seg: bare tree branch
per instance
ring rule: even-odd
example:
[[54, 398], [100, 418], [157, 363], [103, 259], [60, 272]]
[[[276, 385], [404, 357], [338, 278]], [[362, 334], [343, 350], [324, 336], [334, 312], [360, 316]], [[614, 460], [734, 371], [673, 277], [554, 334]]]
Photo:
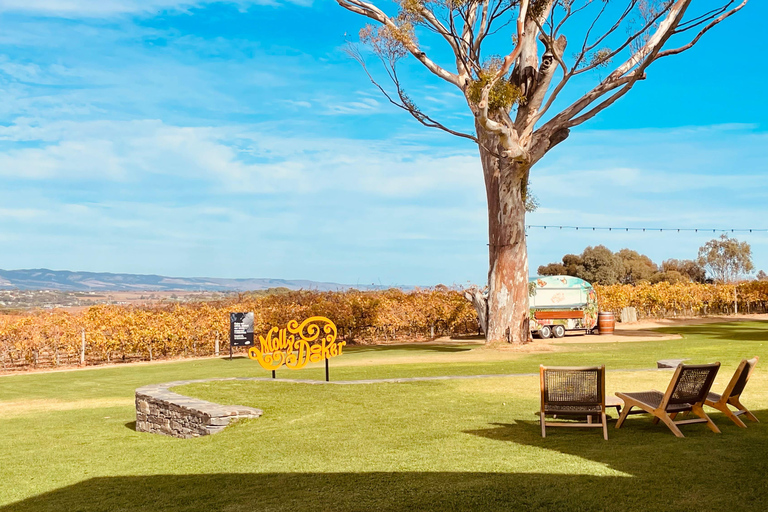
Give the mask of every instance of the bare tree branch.
[[[632, 33], [625, 39], [623, 43], [603, 57], [602, 62], [610, 61], [614, 57], [629, 47], [644, 33], [656, 23], [667, 10], [663, 9], [657, 13], [646, 21], [645, 25]], [[579, 61], [590, 51], [597, 47], [615, 28], [619, 26], [629, 12], [627, 11], [624, 16], [620, 18], [616, 25], [593, 44], [586, 48], [579, 57]], [[574, 71], [574, 75], [584, 73], [593, 69], [600, 65], [601, 61], [583, 67]], [[574, 67], [578, 67], [578, 62]]]
[[472, 50], [475, 55], [479, 52], [480, 46], [487, 32], [488, 24], [488, 12], [489, 8], [490, 0], [483, 0], [482, 7], [482, 11], [478, 33], [472, 45]]
[[[669, 9], [668, 14], [645, 44], [626, 61], [619, 66], [601, 83], [568, 107], [539, 129], [544, 133], [552, 133], [562, 128], [569, 128], [578, 124], [572, 122], [576, 116], [595, 101], [619, 87], [626, 86], [626, 90], [620, 91], [615, 99], [605, 101], [587, 116], [579, 118], [582, 122], [592, 117], [598, 112], [610, 105], [627, 92], [644, 75], [644, 71], [656, 58], [664, 43], [673, 35], [674, 29], [682, 18], [691, 0], [677, 0]], [[634, 73], [627, 75], [630, 70], [638, 66]]]
[[734, 0], [729, 0], [727, 4], [709, 11], [689, 20], [685, 20], [679, 24], [675, 32], [680, 33], [696, 27], [710, 20], [727, 11], [730, 6], [736, 1]]
[[650, 54], [659, 51], [661, 47], [671, 36], [674, 29], [681, 20], [685, 12], [692, 0], [676, 0], [668, 9], [668, 14], [660, 24], [654, 33], [643, 46], [626, 61], [618, 67], [609, 75], [608, 80], [615, 80], [627, 73], [641, 62]]
[[[391, 30], [399, 30], [395, 23], [382, 11], [373, 5], [369, 3], [358, 0], [336, 0], [341, 7], [379, 22]], [[456, 86], [462, 88], [458, 75], [447, 71], [435, 63], [412, 41], [404, 39], [403, 44], [410, 53], [435, 75]]]
[[645, 79], [644, 73], [639, 73], [636, 71], [630, 76], [624, 77], [617, 82], [617, 85], [625, 84], [621, 89], [583, 115], [570, 120], [565, 125], [565, 127], [570, 128], [580, 124], [590, 119], [600, 112], [605, 109], [627, 93], [634, 85], [637, 81]]
[[[740, 5], [718, 17], [698, 33], [695, 38], [685, 45], [678, 48], [663, 51], [658, 54], [657, 58], [660, 58], [681, 53], [693, 47], [703, 35], [716, 25], [737, 12], [746, 5], [748, 0], [744, 0]], [[729, 2], [730, 5], [733, 2]]]
[[[602, 50], [583, 65], [586, 57], [617, 31], [642, 4], [642, 0], [626, 0], [626, 4], [617, 14], [618, 18], [598, 37], [590, 42], [591, 35], [606, 12], [608, 3], [588, 0], [576, 7], [569, 1], [551, 0], [471, 0], [463, 3], [432, 4], [419, 0], [407, 8], [419, 15], [420, 23], [446, 40], [456, 56], [457, 74], [447, 71], [430, 60], [414, 40], [404, 39], [403, 46], [433, 73], [460, 88], [466, 95], [470, 80], [481, 73], [479, 56], [481, 44], [493, 32], [492, 23], [513, 8], [517, 8], [517, 13], [509, 18], [516, 26], [513, 46], [491, 78], [483, 81], [477, 104], [470, 104], [479, 127], [497, 135], [506, 156], [515, 158], [524, 154], [531, 143], [536, 125], [548, 111], [573, 77], [590, 71], [602, 65], [631, 47], [633, 52], [600, 83], [540, 128], [550, 134], [579, 124], [591, 118], [626, 94], [637, 81], [645, 78], [645, 69], [656, 59], [687, 50], [715, 25], [740, 10], [748, 0], [727, 11], [736, 0], [729, 0], [722, 6], [683, 22], [683, 17], [693, 0], [669, 0], [657, 8], [641, 11], [643, 19], [640, 25], [632, 29], [616, 48]], [[589, 5], [599, 5], [572, 66], [566, 64], [564, 53], [566, 42], [564, 38], [556, 38], [559, 30], [577, 13], [584, 11]], [[511, 70], [514, 85], [519, 84], [523, 94], [514, 123], [505, 111], [490, 111], [490, 93], [499, 82], [507, 79]], [[336, 0], [341, 6], [370, 18], [393, 30], [398, 30], [397, 22], [372, 4], [363, 0]], [[708, 23], [687, 45], [663, 52], [663, 47], [673, 35], [699, 26]], [[398, 96], [387, 98], [418, 118], [422, 113], [417, 109], [409, 109], [398, 80], [394, 80]], [[553, 90], [548, 89], [558, 66], [564, 74]], [[546, 50], [544, 57], [539, 59], [537, 33]], [[429, 123], [441, 124], [429, 118], [422, 118]], [[442, 17], [436, 9], [444, 7]], [[561, 14], [555, 16], [555, 5]], [[638, 40], [643, 44], [635, 49]]]
[[385, 61], [380, 57], [389, 76], [395, 86], [398, 97], [400, 101], [396, 101], [381, 84], [376, 81], [368, 69], [365, 60], [357, 47], [352, 44], [348, 44], [345, 48], [345, 52], [353, 59], [359, 63], [373, 85], [379, 89], [379, 90], [391, 104], [401, 109], [406, 111], [410, 114], [423, 125], [432, 128], [436, 128], [455, 136], [468, 139], [479, 144], [478, 138], [476, 136], [451, 129], [422, 112], [408, 97], [403, 90], [393, 64]]

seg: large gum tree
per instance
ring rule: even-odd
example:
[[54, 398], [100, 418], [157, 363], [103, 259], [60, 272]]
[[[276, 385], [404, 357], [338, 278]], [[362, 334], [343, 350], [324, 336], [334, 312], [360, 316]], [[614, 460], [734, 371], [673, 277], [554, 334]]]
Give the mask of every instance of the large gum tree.
[[[569, 136], [570, 129], [590, 119], [629, 92], [638, 81], [646, 79], [649, 66], [656, 60], [682, 53], [695, 45], [710, 29], [744, 7], [748, 0], [400, 0], [379, 6], [364, 0], [336, 0], [341, 7], [372, 20], [360, 32], [360, 41], [379, 57], [392, 83], [382, 84], [372, 76], [357, 45], [350, 45], [349, 53], [362, 64], [369, 77], [390, 102], [406, 111], [423, 124], [473, 141], [478, 145], [487, 194], [489, 241], [489, 269], [487, 290], [475, 290], [467, 294], [476, 307], [488, 343], [529, 341], [528, 270], [525, 230], [529, 176], [533, 167], [545, 154]], [[445, 125], [418, 107], [402, 87], [397, 63], [408, 56], [416, 59], [429, 72], [460, 91], [474, 117], [474, 130], [467, 132]], [[430, 55], [434, 46], [421, 45], [418, 38], [423, 36], [444, 43], [444, 50]]]

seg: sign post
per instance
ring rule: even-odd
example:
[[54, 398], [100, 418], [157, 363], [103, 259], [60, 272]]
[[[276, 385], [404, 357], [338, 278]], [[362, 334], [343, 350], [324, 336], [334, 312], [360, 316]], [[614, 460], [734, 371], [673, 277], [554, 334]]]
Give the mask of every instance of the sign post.
[[254, 344], [254, 312], [240, 312], [238, 313], [230, 313], [230, 360], [232, 360], [233, 351], [233, 347], [238, 346], [243, 346], [252, 347]]

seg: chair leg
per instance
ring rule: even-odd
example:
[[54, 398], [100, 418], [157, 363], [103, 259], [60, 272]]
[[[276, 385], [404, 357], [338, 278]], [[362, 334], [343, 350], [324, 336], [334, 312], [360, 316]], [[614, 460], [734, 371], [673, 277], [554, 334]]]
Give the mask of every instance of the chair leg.
[[659, 417], [661, 421], [663, 421], [673, 433], [676, 437], [683, 438], [684, 436], [672, 419], [671, 417], [664, 412], [661, 412]]
[[760, 421], [744, 406], [740, 402], [738, 399], [731, 399], [730, 403], [736, 407], [741, 411], [743, 411], [743, 414], [752, 421], [756, 422]]
[[634, 406], [625, 404], [625, 406], [620, 415], [615, 426], [616, 429], [619, 429], [625, 420], [628, 414], [632, 408]]
[[607, 417], [604, 412], [601, 414], [602, 418], [603, 434], [605, 440], [608, 440], [607, 419]]
[[691, 412], [701, 418], [706, 420], [708, 426], [713, 432], [717, 433], [721, 433], [721, 432], [704, 410], [700, 407], [694, 407]]
[[736, 415], [730, 410], [727, 404], [722, 404], [722, 406], [714, 407], [724, 413], [726, 416], [738, 426], [742, 428], [747, 428], [745, 423]]
[[[656, 416], [655, 415], [652, 421], [654, 425], [658, 424], [660, 420], [660, 418]], [[674, 412], [669, 414], [669, 417], [673, 420], [675, 419], [678, 413], [676, 412]]]
[[544, 439], [546, 437], [546, 433], [545, 428], [546, 430], [545, 419], [545, 414], [546, 413], [542, 412], [540, 414], [541, 434]]

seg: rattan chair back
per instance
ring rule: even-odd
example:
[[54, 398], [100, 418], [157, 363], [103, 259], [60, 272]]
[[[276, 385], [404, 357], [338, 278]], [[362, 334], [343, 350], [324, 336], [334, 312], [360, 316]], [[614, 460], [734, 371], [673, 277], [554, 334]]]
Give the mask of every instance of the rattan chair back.
[[737, 397], [741, 395], [758, 361], [758, 357], [757, 356], [751, 359], [742, 361], [728, 386], [727, 386], [726, 391], [731, 390], [727, 395], [728, 398], [733, 397]]
[[671, 381], [665, 397], [668, 401], [664, 405], [691, 404], [702, 404], [707, 396], [713, 383], [720, 366], [719, 362], [711, 364], [695, 365], [688, 365], [680, 364], [677, 368], [674, 376]]
[[588, 407], [602, 406], [604, 410], [605, 400], [605, 367], [545, 367], [541, 366], [542, 386], [542, 411], [550, 406], [561, 407], [572, 407], [576, 408], [580, 406]]
[[[539, 413], [542, 437], [546, 437], [546, 427], [594, 427], [602, 429], [604, 439], [608, 440], [605, 398], [605, 365], [598, 367], [540, 367], [541, 408]], [[552, 416], [557, 422], [547, 421], [545, 416]], [[577, 421], [579, 417], [586, 417], [586, 423]], [[572, 421], [564, 422], [559, 420], [561, 416]]]

